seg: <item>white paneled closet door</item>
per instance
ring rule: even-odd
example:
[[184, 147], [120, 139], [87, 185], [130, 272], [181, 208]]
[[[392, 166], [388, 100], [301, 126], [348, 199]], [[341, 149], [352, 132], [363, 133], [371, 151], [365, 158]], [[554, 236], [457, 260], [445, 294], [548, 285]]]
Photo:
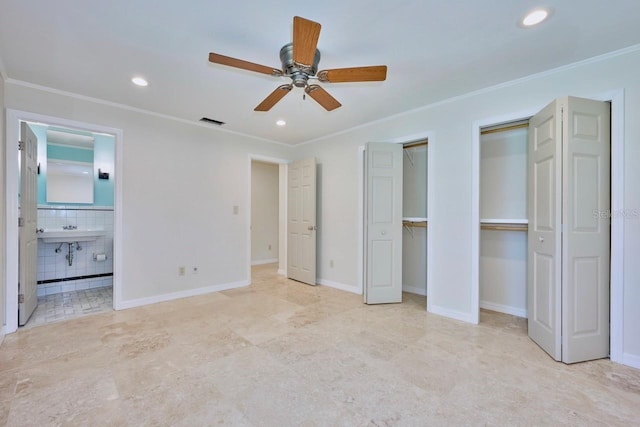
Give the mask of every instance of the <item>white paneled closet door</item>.
[[529, 135], [529, 224], [528, 288], [529, 336], [555, 359], [570, 363], [608, 357], [609, 351], [610, 220], [608, 214], [610, 210], [610, 105], [605, 102], [569, 97], [554, 101], [531, 119]]
[[368, 143], [365, 152], [365, 272], [364, 300], [366, 304], [396, 303], [402, 301], [402, 202], [403, 180], [403, 148], [401, 144], [387, 143]]

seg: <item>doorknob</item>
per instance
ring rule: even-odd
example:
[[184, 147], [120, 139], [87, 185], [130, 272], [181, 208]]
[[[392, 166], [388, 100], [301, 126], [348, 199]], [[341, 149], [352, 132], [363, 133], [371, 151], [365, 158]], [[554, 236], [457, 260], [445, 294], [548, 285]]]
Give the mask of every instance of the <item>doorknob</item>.
[[310, 226], [312, 225], [308, 226], [308, 230], [310, 231], [317, 230], [317, 226]]
[[36, 233], [40, 233], [44, 232], [44, 229], [42, 228], [36, 228]]
[[539, 240], [542, 244], [544, 241], [544, 237], [540, 236], [539, 239]]

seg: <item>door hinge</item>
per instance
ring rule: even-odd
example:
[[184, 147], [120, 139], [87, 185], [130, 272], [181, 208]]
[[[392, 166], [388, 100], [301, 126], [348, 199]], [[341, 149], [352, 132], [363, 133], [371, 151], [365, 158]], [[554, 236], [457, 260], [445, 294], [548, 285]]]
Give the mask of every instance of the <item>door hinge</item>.
[[18, 141], [18, 150], [20, 151], [24, 149], [25, 145], [24, 141]]
[[18, 297], [18, 303], [24, 303], [24, 294], [19, 294]]
[[24, 219], [25, 218], [19, 217], [18, 220], [18, 227], [23, 227], [25, 222]]

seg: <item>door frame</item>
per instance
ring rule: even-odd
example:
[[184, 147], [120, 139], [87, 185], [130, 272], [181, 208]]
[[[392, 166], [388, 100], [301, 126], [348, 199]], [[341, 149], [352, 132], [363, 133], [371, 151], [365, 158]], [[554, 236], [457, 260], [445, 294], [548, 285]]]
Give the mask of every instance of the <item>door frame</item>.
[[[472, 312], [470, 317], [475, 325], [479, 323], [479, 269], [480, 247], [480, 134], [483, 127], [530, 118], [545, 106], [539, 105], [523, 111], [485, 118], [472, 123], [472, 193], [471, 240], [472, 252], [471, 256]], [[611, 221], [610, 320], [610, 360], [624, 364], [623, 349], [624, 312], [623, 299], [624, 284], [623, 280], [624, 244], [624, 224], [625, 220], [623, 215], [612, 215]], [[587, 95], [579, 94], [572, 95], [611, 103], [611, 213], [624, 212], [624, 88], [610, 91]]]
[[23, 121], [44, 123], [51, 125], [113, 135], [115, 140], [114, 147], [114, 219], [113, 309], [118, 310], [122, 308], [122, 211], [123, 169], [122, 165], [123, 153], [123, 130], [94, 124], [12, 109], [7, 109], [6, 114], [5, 198], [5, 274], [4, 278], [5, 304], [5, 333], [14, 333], [18, 328], [18, 281], [19, 263], [17, 250], [18, 246], [18, 178], [19, 168], [17, 142], [20, 136], [19, 123]]
[[[426, 308], [428, 312], [432, 312], [431, 297], [431, 288], [428, 283], [432, 283], [432, 264], [433, 250], [432, 237], [433, 235], [432, 216], [433, 185], [429, 185], [429, 182], [433, 183], [433, 153], [431, 149], [435, 140], [435, 133], [431, 131], [422, 132], [389, 139], [382, 142], [403, 144], [419, 140], [428, 140], [427, 157], [427, 217], [428, 221], [427, 244], [427, 276], [426, 296], [427, 304]], [[357, 275], [359, 293], [364, 296], [364, 247], [365, 243], [364, 222], [365, 220], [364, 213], [365, 151], [366, 146], [362, 145], [358, 147], [358, 257], [358, 277]]]
[[[278, 182], [279, 192], [279, 219], [278, 242], [279, 251], [278, 270], [278, 275], [287, 276], [287, 213], [288, 193], [287, 189], [288, 169], [288, 165], [292, 161], [285, 159], [272, 157], [249, 153], [248, 158], [248, 187], [247, 210], [248, 219], [247, 234], [247, 276], [250, 283], [251, 281], [251, 270], [252, 266], [251, 259], [251, 247], [252, 243], [251, 234], [251, 223], [252, 175], [252, 161], [259, 161], [272, 164], [276, 164], [284, 167], [284, 173], [279, 167], [279, 178]], [[284, 224], [281, 222], [284, 218]]]

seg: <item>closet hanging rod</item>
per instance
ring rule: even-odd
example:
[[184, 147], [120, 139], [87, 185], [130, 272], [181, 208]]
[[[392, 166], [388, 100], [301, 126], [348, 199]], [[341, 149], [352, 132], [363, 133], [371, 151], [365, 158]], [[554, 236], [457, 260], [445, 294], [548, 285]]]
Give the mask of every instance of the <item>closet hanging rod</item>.
[[504, 127], [492, 128], [481, 130], [481, 135], [491, 134], [513, 130], [524, 128], [528, 128], [529, 125], [527, 121], [526, 123], [521, 123], [505, 126]]
[[426, 228], [427, 228], [428, 224], [427, 221], [418, 221], [420, 222], [412, 221], [403, 221], [403, 226], [411, 227]]
[[410, 143], [405, 144], [403, 145], [403, 149], [407, 149], [412, 148], [423, 146], [428, 146], [428, 140], [424, 140], [426, 141], [421, 141]]
[[505, 224], [485, 223], [481, 223], [480, 227], [482, 231], [483, 230], [511, 231], [528, 231], [528, 224]]

